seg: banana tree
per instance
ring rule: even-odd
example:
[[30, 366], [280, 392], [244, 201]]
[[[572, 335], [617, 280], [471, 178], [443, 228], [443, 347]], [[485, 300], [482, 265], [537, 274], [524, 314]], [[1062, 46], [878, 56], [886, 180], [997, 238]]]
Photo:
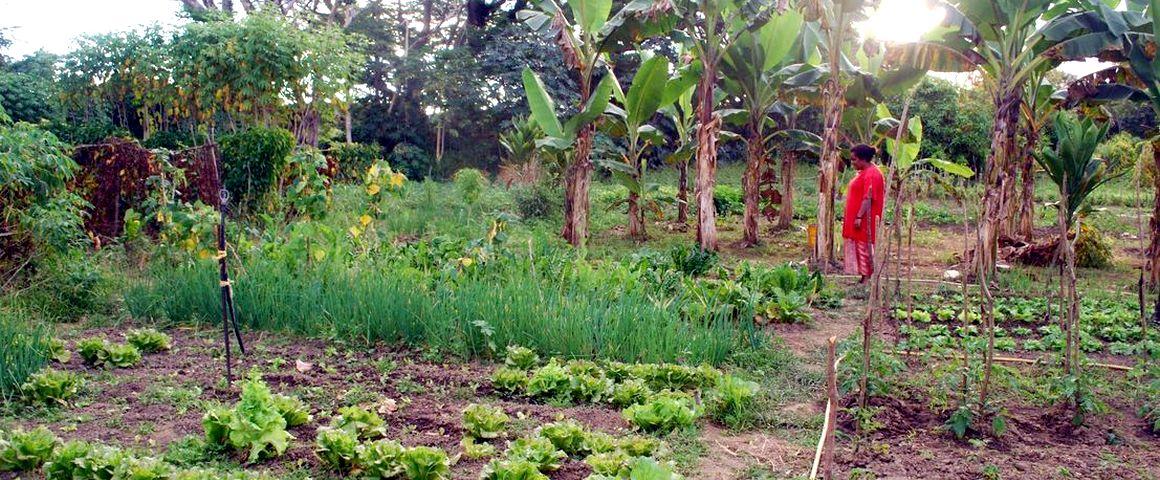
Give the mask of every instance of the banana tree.
[[[688, 222], [688, 167], [696, 147], [693, 137], [695, 135], [696, 119], [693, 104], [693, 95], [699, 71], [693, 64], [682, 69], [695, 79], [677, 93], [674, 101], [662, 107], [661, 111], [672, 123], [676, 131], [677, 143], [674, 150], [664, 158], [665, 163], [673, 166], [678, 170], [677, 203], [677, 223], [683, 230]], [[674, 85], [674, 91], [678, 85]]]
[[[563, 55], [565, 64], [576, 73], [581, 112], [569, 120], [568, 125], [562, 125], [558, 119], [549, 121], [548, 116], [555, 118], [556, 112], [545, 102], [546, 94], [528, 92], [529, 102], [536, 96], [539, 113], [533, 108], [533, 116], [547, 135], [542, 144], [565, 153], [569, 158], [564, 177], [565, 188], [563, 237], [574, 246], [582, 246], [588, 235], [589, 186], [593, 167], [590, 160], [596, 128], [592, 122], [603, 113], [603, 109], [588, 109], [606, 103], [611, 91], [611, 83], [602, 91], [595, 75], [607, 64], [607, 53], [648, 37], [668, 32], [676, 24], [664, 13], [672, 9], [667, 0], [632, 0], [612, 17], [613, 0], [574, 0], [566, 2], [566, 9], [554, 0], [537, 0], [534, 9], [519, 11], [517, 16], [535, 31], [552, 37]], [[532, 82], [542, 92], [542, 81], [530, 82], [525, 72], [525, 88]]]
[[798, 99], [794, 97], [789, 100], [777, 102], [771, 110], [778, 123], [778, 129], [769, 136], [768, 142], [777, 142], [781, 166], [781, 190], [778, 195], [762, 193], [762, 199], [768, 199], [764, 208], [767, 217], [772, 217], [772, 203], [778, 203], [778, 211], [776, 229], [788, 229], [792, 224], [794, 208], [794, 178], [797, 158], [804, 154], [818, 155], [823, 139], [812, 132], [798, 129], [797, 123], [800, 116], [809, 106], [798, 103]]
[[[889, 61], [941, 72], [978, 72], [992, 97], [995, 109], [991, 148], [985, 163], [983, 207], [984, 212], [979, 224], [980, 241], [975, 253], [978, 270], [989, 277], [995, 272], [998, 238], [1013, 205], [1019, 117], [1025, 86], [1035, 73], [1049, 70], [1062, 61], [1097, 56], [1117, 47], [1117, 38], [1121, 33], [1138, 29], [1144, 23], [1139, 15], [1128, 12], [1116, 12], [1100, 1], [1090, 5], [1068, 0], [963, 0], [953, 4], [939, 1], [937, 5], [946, 11], [942, 27], [919, 42], [890, 46], [887, 55]], [[1103, 14], [1118, 21], [1101, 24], [1098, 20]]]
[[650, 122], [659, 109], [673, 103], [681, 92], [689, 89], [696, 81], [695, 75], [679, 74], [670, 79], [669, 72], [670, 64], [667, 58], [642, 52], [645, 59], [635, 74], [627, 94], [617, 85], [613, 87], [614, 97], [624, 108], [613, 106], [609, 110], [609, 121], [605, 123], [606, 129], [614, 135], [626, 139], [627, 149], [620, 160], [607, 160], [600, 162], [612, 171], [614, 175], [628, 190], [628, 214], [629, 234], [633, 239], [641, 241], [647, 238], [642, 201], [649, 188], [644, 180], [648, 160], [644, 156], [649, 147], [664, 143], [665, 138]]
[[1019, 161], [1022, 191], [1017, 217], [1015, 210], [1011, 209], [1011, 222], [1018, 222], [1017, 228], [1011, 227], [1008, 231], [1015, 231], [1028, 242], [1032, 239], [1034, 222], [1035, 154], [1043, 129], [1057, 110], [1058, 102], [1055, 97], [1055, 87], [1044, 78], [1046, 71], [1041, 71], [1033, 74], [1025, 88], [1021, 111], [1020, 133], [1023, 140]]
[[742, 178], [743, 195], [745, 206], [743, 218], [743, 242], [747, 247], [758, 244], [758, 224], [761, 176], [768, 160], [768, 151], [766, 142], [769, 111], [777, 101], [783, 81], [794, 76], [802, 66], [785, 67], [784, 62], [794, 45], [803, 21], [802, 13], [789, 9], [783, 13], [772, 15], [769, 20], [755, 30], [743, 30], [725, 53], [721, 67], [724, 91], [739, 98], [741, 105], [746, 112], [745, 139], [747, 146], [746, 170]]

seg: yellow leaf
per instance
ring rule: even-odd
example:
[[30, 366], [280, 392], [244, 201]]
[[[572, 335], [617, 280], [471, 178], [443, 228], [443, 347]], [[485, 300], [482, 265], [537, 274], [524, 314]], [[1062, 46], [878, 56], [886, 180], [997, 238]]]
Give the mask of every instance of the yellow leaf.
[[393, 173], [390, 179], [390, 186], [393, 188], [401, 188], [403, 185], [406, 179], [405, 175], [401, 173]]
[[358, 238], [361, 233], [361, 232], [358, 228], [358, 227], [353, 226], [348, 229], [348, 233], [354, 238]]
[[371, 184], [366, 187], [367, 194], [372, 196], [378, 194], [381, 189], [381, 187], [377, 184]]
[[473, 259], [469, 257], [461, 257], [459, 260], [460, 265], [464, 267], [469, 267], [474, 264], [474, 259]]
[[362, 226], [366, 227], [368, 225], [372, 222], [372, 218], [368, 215], [367, 214], [363, 214], [359, 219]]
[[372, 178], [374, 178], [378, 176], [380, 171], [380, 167], [376, 164], [370, 167], [368, 171], [368, 176]]

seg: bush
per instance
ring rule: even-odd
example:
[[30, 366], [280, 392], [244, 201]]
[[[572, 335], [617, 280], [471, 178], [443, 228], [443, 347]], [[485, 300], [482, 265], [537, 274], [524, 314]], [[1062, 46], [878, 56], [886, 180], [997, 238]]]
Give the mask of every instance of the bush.
[[563, 194], [561, 190], [545, 182], [538, 182], [531, 185], [512, 188], [512, 195], [517, 211], [522, 218], [528, 220], [549, 218], [561, 211]]
[[294, 135], [286, 129], [255, 127], [245, 131], [221, 136], [219, 140], [223, 166], [223, 185], [239, 202], [252, 204], [270, 192], [279, 173], [285, 165], [295, 143]]
[[365, 172], [378, 160], [383, 159], [383, 153], [381, 148], [378, 144], [345, 143], [332, 145], [326, 152], [327, 156], [337, 165], [338, 178], [343, 180], [354, 181], [360, 180]]
[[1087, 268], [1104, 268], [1110, 265], [1113, 255], [1111, 245], [1099, 230], [1082, 223], [1079, 236], [1075, 244], [1076, 266]]
[[480, 171], [473, 168], [464, 168], [459, 170], [454, 174], [453, 179], [456, 189], [466, 205], [473, 206], [479, 202], [482, 193], [488, 184], [488, 178]]
[[744, 210], [744, 204], [741, 189], [727, 185], [717, 185], [714, 190], [714, 195], [713, 199], [716, 212], [719, 216], [740, 215]]
[[404, 142], [394, 146], [389, 156], [389, 163], [399, 171], [405, 174], [407, 178], [414, 179], [418, 179], [428, 177], [431, 171], [433, 161], [430, 155], [420, 147], [410, 143]]
[[78, 251], [65, 255], [55, 255], [45, 260], [36, 276], [39, 287], [30, 296], [30, 301], [49, 317], [66, 321], [76, 320], [85, 315], [107, 313], [112, 310], [112, 280], [94, 259]]
[[143, 141], [142, 146], [148, 149], [156, 149], [160, 148], [177, 151], [194, 147], [205, 144], [207, 140], [204, 134], [199, 133], [195, 134], [185, 130], [178, 130], [176, 131], [161, 131], [151, 134], [149, 138]]

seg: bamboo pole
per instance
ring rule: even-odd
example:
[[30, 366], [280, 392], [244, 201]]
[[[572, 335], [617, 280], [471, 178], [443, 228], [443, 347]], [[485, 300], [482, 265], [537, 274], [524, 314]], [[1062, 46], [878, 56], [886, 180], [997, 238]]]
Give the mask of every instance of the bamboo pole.
[[837, 383], [837, 370], [842, 358], [836, 356], [836, 346], [837, 340], [836, 336], [830, 336], [827, 341], [827, 402], [823, 427], [816, 450], [809, 478], [813, 480], [818, 478], [820, 467], [823, 478], [828, 479], [833, 479], [834, 437], [836, 422], [838, 400]]

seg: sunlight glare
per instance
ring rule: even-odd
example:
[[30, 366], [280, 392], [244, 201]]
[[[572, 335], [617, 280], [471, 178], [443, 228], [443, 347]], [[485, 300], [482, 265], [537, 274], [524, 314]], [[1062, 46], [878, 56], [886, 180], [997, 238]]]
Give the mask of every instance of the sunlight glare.
[[871, 13], [868, 19], [858, 25], [862, 37], [866, 39], [873, 39], [888, 43], [908, 43], [920, 40], [924, 34], [936, 27], [943, 19], [946, 12], [942, 7], [932, 7], [927, 0], [882, 0], [878, 8]]

